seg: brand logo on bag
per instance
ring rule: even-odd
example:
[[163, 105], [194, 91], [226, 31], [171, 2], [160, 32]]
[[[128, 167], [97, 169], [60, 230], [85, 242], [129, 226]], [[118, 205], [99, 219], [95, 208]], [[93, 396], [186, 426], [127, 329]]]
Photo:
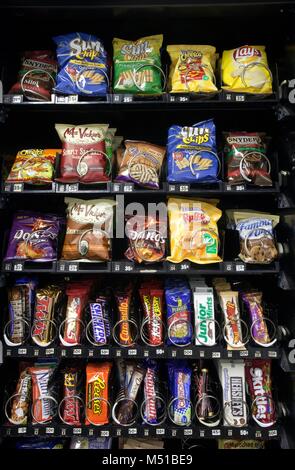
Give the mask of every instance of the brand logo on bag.
[[227, 138], [227, 142], [230, 144], [260, 144], [261, 142], [261, 138], [258, 136], [232, 136]]
[[79, 59], [82, 59], [87, 58], [91, 60], [93, 60], [99, 55], [102, 48], [101, 43], [98, 41], [85, 41], [79, 37], [74, 38], [69, 44], [71, 49], [70, 54], [70, 55], [75, 56]]
[[145, 42], [141, 42], [133, 44], [128, 43], [123, 45], [121, 49], [121, 54], [125, 56], [125, 60], [129, 61], [135, 58], [138, 60], [142, 59], [147, 57], [147, 56], [150, 51], [149, 42], [147, 41], [143, 41]]
[[233, 56], [235, 60], [246, 58], [255, 57], [261, 57], [261, 51], [253, 47], [245, 46], [244, 46], [235, 50]]
[[85, 144], [89, 143], [100, 142], [103, 138], [103, 137], [102, 133], [93, 130], [86, 127], [82, 127], [82, 128], [73, 126], [75, 127], [68, 127], [64, 132], [64, 138], [66, 142], [77, 144], [81, 143]]
[[195, 127], [182, 127], [181, 130], [181, 135], [183, 142], [187, 144], [192, 143], [202, 144], [208, 142], [210, 137], [210, 132], [209, 128]]

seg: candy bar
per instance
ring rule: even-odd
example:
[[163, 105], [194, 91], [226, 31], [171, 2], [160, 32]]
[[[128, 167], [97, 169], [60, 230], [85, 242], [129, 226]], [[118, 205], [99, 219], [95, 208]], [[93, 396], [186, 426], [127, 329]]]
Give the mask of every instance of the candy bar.
[[193, 376], [195, 384], [197, 396], [197, 400], [196, 413], [197, 417], [202, 424], [210, 427], [218, 425], [220, 421], [220, 413], [219, 404], [217, 398], [214, 399], [210, 378], [210, 372], [208, 368], [203, 366], [202, 360], [193, 368]]
[[92, 303], [89, 304], [92, 323], [93, 334], [94, 342], [99, 345], [105, 345], [107, 342], [107, 336], [104, 313], [103, 314], [104, 306], [104, 302], [102, 299], [98, 302]]
[[169, 283], [165, 285], [165, 293], [167, 309], [168, 337], [168, 344], [184, 345], [190, 343], [192, 339], [191, 314], [192, 314], [191, 296], [191, 292], [187, 283], [183, 282], [176, 287], [168, 287]]
[[195, 320], [195, 329], [196, 333], [195, 340], [195, 344], [198, 345], [212, 346], [216, 343], [215, 324], [214, 320], [215, 318], [214, 303], [213, 288], [201, 288], [197, 287], [193, 293], [194, 306]]
[[144, 379], [144, 398], [145, 402], [144, 413], [144, 421], [150, 424], [158, 424], [157, 395], [156, 385], [157, 375], [157, 363], [154, 361], [149, 361], [148, 365]]
[[219, 296], [220, 304], [224, 315], [225, 327], [225, 331], [227, 343], [227, 349], [241, 350], [245, 350], [243, 338], [242, 326], [240, 318], [240, 313], [238, 296], [238, 292], [234, 291], [220, 291]]
[[47, 423], [51, 422], [54, 416], [54, 409], [53, 411], [54, 400], [50, 398], [51, 395], [49, 386], [53, 373], [53, 369], [54, 365], [47, 365], [37, 364], [33, 367], [30, 367], [29, 371], [32, 377], [32, 420], [33, 424], [40, 424]]
[[119, 325], [119, 343], [125, 346], [129, 346], [133, 344], [133, 340], [131, 335], [131, 331], [129, 322], [130, 318], [130, 308], [132, 291], [129, 285], [125, 291], [117, 292], [115, 295], [118, 313], [118, 320], [121, 321]]
[[13, 398], [11, 406], [11, 412], [9, 421], [14, 424], [21, 425], [26, 425], [28, 420], [29, 409], [30, 401], [31, 394], [32, 380], [31, 376], [27, 368], [20, 372], [20, 374], [17, 385], [14, 398]]
[[169, 385], [171, 396], [170, 416], [174, 424], [179, 425], [189, 425], [191, 422], [191, 418], [192, 414], [190, 397], [191, 391], [191, 369], [186, 364], [181, 362], [177, 363], [172, 361], [168, 363], [169, 381]]
[[160, 346], [163, 342], [163, 289], [149, 289], [145, 288], [139, 290], [144, 312], [144, 316], [147, 323], [147, 337], [149, 345], [154, 346]]
[[8, 289], [8, 304], [10, 325], [9, 332], [9, 339], [7, 338], [10, 344], [20, 344], [24, 342], [25, 338], [26, 331], [26, 326], [25, 322], [26, 318], [26, 306], [25, 291], [24, 287], [20, 286], [15, 286]]
[[119, 405], [119, 409], [116, 415], [116, 421], [123, 425], [127, 425], [133, 421], [134, 411], [134, 403], [136, 403], [137, 396], [143, 379], [145, 374], [145, 370], [140, 366], [136, 365], [134, 369], [127, 388], [126, 392], [125, 399], [121, 401]]
[[109, 411], [108, 407], [109, 393], [109, 380], [112, 364], [108, 362], [104, 363], [89, 363], [86, 368], [86, 424], [101, 425], [109, 423]]
[[78, 388], [79, 380], [79, 374], [77, 369], [73, 368], [69, 368], [64, 372], [63, 379], [63, 392], [64, 404], [62, 412], [63, 421], [67, 424], [75, 426], [79, 426], [81, 424], [80, 407], [80, 401], [77, 397], [79, 392]]
[[90, 284], [81, 285], [74, 283], [68, 286], [66, 290], [67, 299], [67, 303], [64, 327], [64, 331], [62, 339], [62, 343], [67, 346], [71, 346], [79, 344], [81, 340], [81, 321], [84, 309], [86, 305], [91, 286]]
[[270, 341], [268, 330], [267, 323], [264, 318], [264, 314], [262, 302], [262, 292], [242, 292], [242, 298], [245, 304], [251, 319], [252, 325], [252, 336], [254, 341], [259, 345], [267, 347], [273, 345], [276, 341], [276, 337], [274, 340]]
[[33, 321], [32, 338], [37, 345], [45, 347], [53, 341], [54, 337], [54, 329], [53, 325], [55, 310], [55, 308], [62, 291], [58, 286], [48, 286], [48, 287], [37, 290], [36, 295], [36, 299], [34, 315]]
[[247, 425], [247, 411], [245, 391], [245, 373], [244, 362], [240, 360], [231, 361], [227, 360], [223, 360], [218, 362], [219, 372], [219, 378], [222, 386], [223, 394], [223, 401], [224, 423], [225, 426], [230, 426], [239, 427]]

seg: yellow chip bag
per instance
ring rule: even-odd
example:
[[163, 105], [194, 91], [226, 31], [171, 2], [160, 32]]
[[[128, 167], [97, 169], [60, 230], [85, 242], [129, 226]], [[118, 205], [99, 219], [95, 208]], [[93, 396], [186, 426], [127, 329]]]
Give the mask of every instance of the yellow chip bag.
[[199, 200], [180, 198], [168, 198], [168, 212], [170, 231], [170, 249], [171, 255], [166, 259], [171, 262], [179, 263], [186, 259], [194, 263], [205, 264], [221, 262], [223, 260], [218, 256], [219, 246], [219, 238], [217, 222], [223, 213], [216, 207], [217, 201], [209, 201], [213, 203]]
[[206, 45], [169, 45], [167, 48], [171, 61], [169, 80], [169, 90], [176, 93], [181, 92], [201, 92], [205, 93], [216, 92], [215, 79], [214, 73], [216, 58], [216, 51], [215, 47]]
[[243, 46], [236, 49], [227, 51], [223, 51], [221, 69], [222, 67], [222, 88], [228, 91], [237, 92], [242, 92], [260, 94], [268, 94], [272, 93], [272, 75], [268, 65], [267, 56], [265, 50], [265, 46]]

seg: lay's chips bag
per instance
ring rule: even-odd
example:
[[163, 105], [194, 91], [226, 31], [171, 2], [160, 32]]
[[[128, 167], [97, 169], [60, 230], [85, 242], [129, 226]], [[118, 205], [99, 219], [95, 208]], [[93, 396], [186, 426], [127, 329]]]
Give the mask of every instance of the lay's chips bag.
[[168, 211], [170, 234], [170, 250], [171, 254], [166, 260], [175, 263], [179, 263], [184, 260], [188, 260], [194, 263], [203, 264], [217, 263], [222, 261], [218, 254], [219, 248], [219, 238], [217, 222], [223, 213], [216, 207], [217, 201], [208, 201], [180, 198], [169, 198], [168, 200]]
[[207, 93], [217, 92], [214, 73], [216, 58], [216, 51], [215, 47], [206, 45], [169, 45], [167, 48], [171, 61], [169, 80], [169, 90], [174, 93], [186, 92]]
[[223, 51], [221, 69], [222, 67], [222, 88], [228, 91], [236, 92], [260, 94], [272, 94], [272, 75], [268, 65], [267, 56], [265, 50], [265, 46], [248, 46], [246, 45], [233, 50]]
[[156, 35], [142, 38], [135, 41], [131, 41], [113, 38], [113, 46], [114, 78], [113, 85], [114, 91], [120, 93], [145, 94], [158, 94], [162, 93], [162, 76], [160, 51], [163, 40], [163, 35]]

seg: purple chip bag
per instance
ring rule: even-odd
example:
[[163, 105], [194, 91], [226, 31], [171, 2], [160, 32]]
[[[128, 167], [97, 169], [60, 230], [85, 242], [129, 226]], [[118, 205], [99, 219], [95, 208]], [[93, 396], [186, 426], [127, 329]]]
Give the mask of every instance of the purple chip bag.
[[58, 235], [63, 222], [62, 217], [50, 214], [48, 215], [35, 212], [23, 211], [17, 211], [14, 216], [9, 238], [5, 261], [17, 259], [30, 260], [40, 262], [52, 261], [57, 259], [57, 251]]

